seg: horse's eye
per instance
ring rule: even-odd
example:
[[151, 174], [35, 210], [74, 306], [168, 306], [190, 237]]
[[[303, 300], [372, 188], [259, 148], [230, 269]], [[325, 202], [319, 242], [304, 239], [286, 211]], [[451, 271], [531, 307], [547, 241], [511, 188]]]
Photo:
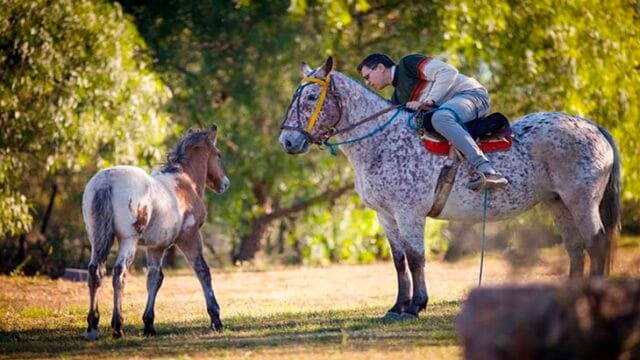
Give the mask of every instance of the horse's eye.
[[318, 98], [319, 97], [315, 94], [311, 94], [307, 96], [307, 99], [310, 101], [316, 101]]

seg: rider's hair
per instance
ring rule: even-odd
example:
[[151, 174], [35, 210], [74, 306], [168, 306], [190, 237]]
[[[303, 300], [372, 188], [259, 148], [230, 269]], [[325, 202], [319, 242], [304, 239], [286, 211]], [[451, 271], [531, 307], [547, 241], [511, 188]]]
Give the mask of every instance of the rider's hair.
[[387, 55], [383, 53], [372, 53], [365, 58], [357, 67], [357, 71], [360, 73], [362, 68], [365, 66], [371, 69], [375, 68], [379, 64], [384, 64], [385, 68], [389, 68], [395, 65], [395, 62]]

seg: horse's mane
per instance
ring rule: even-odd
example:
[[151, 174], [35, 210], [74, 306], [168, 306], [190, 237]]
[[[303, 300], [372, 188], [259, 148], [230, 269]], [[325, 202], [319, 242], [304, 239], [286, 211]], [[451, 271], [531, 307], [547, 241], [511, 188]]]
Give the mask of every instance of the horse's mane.
[[197, 132], [189, 132], [181, 137], [178, 143], [171, 152], [167, 155], [167, 160], [160, 169], [161, 172], [177, 172], [182, 170], [184, 165], [186, 165], [188, 158], [188, 153], [190, 149], [196, 146], [209, 136], [208, 131], [199, 131]]
[[381, 100], [383, 100], [389, 103], [391, 102], [389, 100], [385, 98], [377, 92], [373, 91], [372, 89], [361, 82], [357, 80], [352, 77], [341, 72], [335, 70], [331, 72], [332, 75], [337, 74], [339, 78], [343, 80], [351, 83], [367, 91], [369, 94], [374, 95]]

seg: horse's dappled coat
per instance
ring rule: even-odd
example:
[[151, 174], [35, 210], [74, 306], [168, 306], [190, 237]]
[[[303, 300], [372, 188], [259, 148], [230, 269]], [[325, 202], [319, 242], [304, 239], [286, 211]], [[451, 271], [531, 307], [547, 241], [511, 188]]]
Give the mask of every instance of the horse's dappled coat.
[[[495, 168], [509, 179], [508, 187], [491, 192], [487, 214], [489, 220], [501, 220], [520, 214], [540, 202], [551, 210], [571, 260], [571, 275], [582, 276], [584, 268], [584, 250], [591, 256], [591, 274], [605, 273], [609, 250], [618, 231], [619, 215], [619, 157], [612, 138], [606, 131], [589, 121], [565, 112], [527, 114], [512, 125], [516, 137], [510, 151], [487, 154]], [[424, 233], [425, 219], [434, 201], [434, 190], [440, 169], [452, 160], [426, 152], [415, 131], [404, 121], [412, 114], [402, 113], [397, 120], [375, 135], [350, 144], [340, 145], [340, 149], [348, 158], [355, 171], [355, 188], [365, 204], [376, 211], [390, 242], [398, 277], [398, 298], [389, 313], [414, 316], [427, 305], [428, 298], [424, 275]], [[332, 69], [332, 62], [331, 58], [315, 71], [303, 65], [303, 75], [324, 79], [329, 72], [336, 96], [328, 97], [310, 134], [291, 128], [304, 126], [316, 104], [319, 87], [313, 84], [305, 87], [297, 96], [301, 101], [292, 104], [285, 118], [279, 141], [284, 150], [291, 154], [307, 152], [309, 138], [320, 138], [334, 127], [339, 131], [335, 139], [339, 142], [365, 136], [386, 122], [393, 114], [387, 114], [341, 134], [339, 130], [391, 105], [388, 101], [351, 78]], [[438, 218], [455, 220], [478, 221], [482, 218], [483, 195], [466, 189], [465, 184], [471, 170], [465, 163], [460, 169], [447, 202]]]

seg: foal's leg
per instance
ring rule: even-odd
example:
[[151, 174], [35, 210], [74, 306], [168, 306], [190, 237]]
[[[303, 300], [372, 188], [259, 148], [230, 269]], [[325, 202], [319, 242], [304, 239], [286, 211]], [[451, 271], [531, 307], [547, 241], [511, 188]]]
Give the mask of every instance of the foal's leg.
[[585, 265], [584, 260], [585, 242], [575, 224], [575, 222], [569, 210], [560, 199], [555, 199], [544, 202], [544, 207], [551, 212], [555, 225], [561, 236], [564, 245], [570, 259], [570, 278], [576, 279], [584, 277], [584, 271]]
[[113, 314], [111, 324], [113, 338], [119, 338], [123, 336], [122, 327], [123, 322], [122, 307], [122, 299], [127, 271], [131, 265], [134, 259], [136, 249], [137, 239], [136, 237], [130, 237], [121, 240], [118, 256], [115, 263], [113, 271], [114, 304], [113, 309]]
[[211, 321], [210, 328], [215, 331], [221, 331], [223, 327], [220, 317], [220, 309], [215, 297], [211, 282], [211, 277], [209, 267], [203, 256], [203, 250], [202, 237], [199, 231], [190, 236], [181, 236], [176, 244], [182, 251], [194, 270], [202, 286], [206, 302], [208, 313]]
[[391, 247], [394, 264], [397, 274], [397, 278], [398, 290], [396, 302], [388, 311], [383, 320], [392, 320], [406, 310], [410, 304], [411, 300], [412, 288], [410, 276], [407, 266], [406, 254], [403, 247], [400, 242], [400, 234], [394, 218], [388, 215], [378, 212], [378, 218], [384, 229]]
[[105, 263], [106, 259], [101, 260], [97, 259], [96, 255], [92, 254], [92, 258], [88, 266], [88, 283], [90, 295], [90, 306], [87, 318], [88, 327], [85, 336], [85, 340], [94, 340], [98, 338], [99, 334], [98, 329], [99, 317], [99, 312], [97, 298], [102, 279], [105, 273]]
[[416, 214], [404, 214], [404, 216], [400, 216], [396, 218], [399, 226], [400, 233], [405, 249], [408, 264], [411, 274], [413, 289], [413, 295], [409, 307], [404, 311], [403, 316], [408, 317], [417, 317], [419, 312], [425, 309], [428, 303], [428, 295], [424, 271], [425, 266], [424, 243], [424, 233], [425, 219], [421, 217], [416, 217]]
[[163, 247], [162, 249], [156, 248], [147, 248], [147, 286], [148, 298], [146, 307], [143, 315], [144, 329], [144, 335], [157, 335], [154, 326], [154, 306], [157, 293], [162, 284], [164, 276], [162, 270], [162, 260], [165, 250]]

